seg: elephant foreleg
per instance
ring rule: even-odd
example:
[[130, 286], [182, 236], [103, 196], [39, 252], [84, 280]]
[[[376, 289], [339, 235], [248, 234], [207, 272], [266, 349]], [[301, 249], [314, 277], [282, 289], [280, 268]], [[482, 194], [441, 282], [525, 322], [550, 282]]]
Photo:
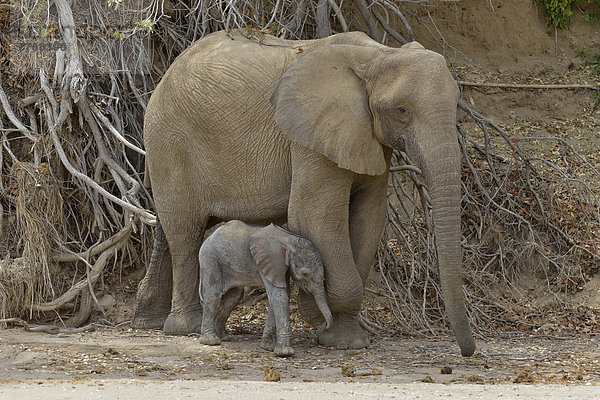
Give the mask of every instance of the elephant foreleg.
[[372, 177], [367, 178], [356, 192], [352, 194], [350, 201], [349, 230], [353, 256], [364, 285], [374, 261], [374, 257], [380, 241], [385, 224], [385, 220], [387, 203], [387, 191], [388, 173], [380, 176]]
[[276, 333], [276, 339], [273, 348], [275, 355], [281, 357], [286, 357], [295, 354], [291, 345], [291, 328], [289, 306], [289, 298], [287, 292], [287, 288], [277, 288], [271, 285], [263, 276], [269, 301], [269, 313], [267, 322], [263, 336], [263, 341], [270, 339], [265, 337], [265, 333], [267, 336], [271, 333], [274, 324]]
[[136, 328], [147, 329], [160, 329], [162, 328], [171, 308], [172, 284], [172, 272], [171, 257], [165, 236], [159, 220], [155, 232], [153, 249], [150, 262], [143, 280], [140, 282], [136, 296], [136, 301], [132, 326]]
[[[326, 288], [328, 303], [333, 315], [332, 326], [319, 336], [319, 342], [324, 345], [340, 348], [362, 348], [369, 345], [369, 336], [358, 323], [358, 314], [361, 307], [363, 295], [363, 279], [357, 267], [352, 250], [349, 227], [349, 209], [350, 193], [355, 174], [350, 171], [339, 168], [331, 161], [320, 155], [305, 149], [295, 147], [292, 153], [293, 174], [288, 215], [290, 229], [310, 238], [318, 247], [325, 265]], [[298, 301], [301, 314], [310, 324], [322, 323], [323, 317], [312, 296], [300, 292]]]
[[[369, 274], [385, 223], [385, 216], [387, 201], [386, 193], [387, 187], [387, 173], [385, 176], [373, 177], [350, 197], [349, 218], [349, 231], [352, 253], [358, 273], [364, 286]], [[319, 343], [343, 348], [350, 347], [355, 348], [368, 346], [369, 342], [368, 334], [358, 325], [357, 312], [333, 313], [333, 322], [331, 328], [321, 333], [319, 337]], [[353, 332], [353, 336], [349, 336], [347, 332]], [[339, 340], [345, 336], [346, 340]]]
[[273, 307], [269, 306], [268, 309], [268, 315], [263, 332], [262, 338], [261, 342], [260, 347], [266, 350], [273, 351], [275, 345], [276, 337], [276, 329], [275, 318], [273, 312]]

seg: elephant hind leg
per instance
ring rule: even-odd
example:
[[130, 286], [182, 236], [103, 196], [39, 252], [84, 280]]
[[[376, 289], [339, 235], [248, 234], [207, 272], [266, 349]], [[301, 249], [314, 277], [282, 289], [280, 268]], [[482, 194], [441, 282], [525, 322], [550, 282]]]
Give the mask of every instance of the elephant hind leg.
[[132, 326], [136, 328], [145, 329], [162, 329], [162, 328], [171, 308], [172, 284], [172, 270], [171, 257], [168, 244], [163, 230], [159, 220], [158, 221], [155, 234], [152, 255], [145, 275], [139, 285], [136, 297], [136, 301]]
[[198, 254], [204, 235], [207, 218], [175, 212], [163, 218], [163, 227], [168, 242], [172, 260], [172, 270], [173, 288], [170, 312], [163, 326], [163, 332], [170, 334], [179, 334], [200, 333], [202, 318], [202, 309], [199, 294], [199, 263]]

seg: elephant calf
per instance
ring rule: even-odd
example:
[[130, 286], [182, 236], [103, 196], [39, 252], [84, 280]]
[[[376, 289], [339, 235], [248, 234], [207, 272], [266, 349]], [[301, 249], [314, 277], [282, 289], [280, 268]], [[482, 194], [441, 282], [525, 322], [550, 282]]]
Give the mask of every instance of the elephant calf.
[[308, 239], [298, 236], [272, 224], [262, 227], [250, 225], [234, 220], [223, 225], [205, 240], [199, 252], [200, 274], [199, 290], [203, 308], [200, 342], [209, 345], [220, 345], [220, 338], [225, 332], [225, 323], [230, 313], [240, 299], [244, 287], [265, 287], [269, 302], [269, 312], [261, 343], [262, 348], [274, 351], [277, 356], [288, 356], [293, 354], [289, 313], [289, 294], [288, 279], [290, 275], [303, 291], [312, 294], [329, 328], [332, 320], [332, 315], [327, 304], [324, 285], [324, 266], [316, 246]]

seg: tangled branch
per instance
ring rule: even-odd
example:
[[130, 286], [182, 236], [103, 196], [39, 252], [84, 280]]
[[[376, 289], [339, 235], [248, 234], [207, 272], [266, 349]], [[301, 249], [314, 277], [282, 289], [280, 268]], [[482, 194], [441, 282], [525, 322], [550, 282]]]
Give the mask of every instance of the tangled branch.
[[[507, 325], [525, 329], [524, 321], [515, 316], [515, 308], [532, 302], [528, 287], [522, 282], [532, 280], [545, 284], [545, 290], [565, 312], [569, 310], [565, 294], [576, 292], [597, 272], [600, 259], [600, 246], [597, 238], [600, 231], [600, 172], [563, 139], [555, 137], [519, 137], [510, 133], [461, 102], [458, 107], [465, 112], [458, 126], [460, 146], [463, 154], [463, 209], [462, 226], [466, 285], [465, 294], [474, 326], [481, 332]], [[442, 320], [443, 315], [430, 214], [430, 202], [416, 170], [404, 154], [395, 154], [393, 171], [397, 172], [392, 176], [394, 191], [388, 206], [388, 226], [378, 251], [379, 289], [373, 293], [386, 299], [387, 304], [404, 332], [430, 334], [446, 330]], [[555, 157], [537, 156], [540, 147], [559, 147]], [[545, 312], [532, 306], [529, 315]], [[554, 306], [546, 311], [559, 312]]]
[[[137, 251], [129, 238], [133, 230], [144, 236], [147, 229], [140, 222], [151, 225], [155, 222], [149, 194], [143, 187], [140, 173], [143, 169], [141, 126], [143, 106], [125, 100], [131, 97], [127, 86], [118, 82], [130, 82], [128, 74], [115, 72], [130, 70], [123, 57], [118, 69], [113, 68], [103, 75], [94, 74], [96, 65], [88, 61], [99, 52], [86, 50], [94, 35], [81, 37], [82, 10], [73, 10], [66, 0], [54, 0], [55, 9], [47, 2], [25, 3], [10, 13], [4, 22], [9, 28], [2, 38], [3, 51], [9, 43], [18, 49], [7, 54], [8, 65], [4, 65], [6, 72], [25, 86], [21, 92], [12, 86], [12, 95], [25, 92], [17, 110], [12, 106], [4, 91], [5, 81], [0, 84], [0, 98], [5, 113], [16, 130], [3, 130], [3, 147], [12, 159], [11, 185], [2, 188], [4, 198], [9, 200], [8, 210], [17, 203], [17, 220], [22, 222], [4, 235], [7, 247], [22, 257], [12, 258], [7, 253], [0, 272], [1, 315], [38, 315], [78, 304], [71, 302], [80, 296], [76, 317], [71, 319], [71, 325], [79, 325], [88, 319], [92, 306], [87, 297], [95, 299], [94, 286], [109, 260], [125, 247], [121, 263], [132, 264], [137, 258]], [[70, 263], [73, 282], [81, 274], [79, 265], [84, 265], [84, 276], [69, 288], [55, 287], [57, 279], [65, 273], [63, 263]], [[93, 3], [96, 8], [89, 18], [106, 19], [106, 4]], [[22, 278], [27, 285], [15, 285], [23, 268], [31, 270]], [[53, 36], [35, 37], [40, 28]], [[33, 157], [26, 150], [26, 141], [32, 142]], [[27, 205], [18, 208], [18, 199], [27, 199]], [[46, 204], [60, 204], [50, 210], [42, 208]], [[141, 40], [137, 37], [131, 44], [142, 46]], [[118, 60], [106, 60], [116, 67]], [[45, 7], [47, 18], [40, 18]], [[39, 51], [26, 53], [31, 47]], [[146, 240], [139, 249], [147, 248]], [[27, 171], [18, 176], [15, 171]], [[26, 289], [19, 293], [18, 287]]]

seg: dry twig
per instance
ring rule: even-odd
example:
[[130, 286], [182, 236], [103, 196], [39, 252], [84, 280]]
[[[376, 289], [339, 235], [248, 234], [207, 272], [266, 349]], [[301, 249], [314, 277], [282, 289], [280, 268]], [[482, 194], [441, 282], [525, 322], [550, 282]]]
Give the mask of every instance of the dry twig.
[[504, 88], [523, 89], [543, 89], [547, 90], [554, 89], [587, 89], [600, 90], [600, 85], [582, 84], [518, 84], [504, 83], [474, 82], [458, 81], [459, 84], [463, 86], [476, 87]]

